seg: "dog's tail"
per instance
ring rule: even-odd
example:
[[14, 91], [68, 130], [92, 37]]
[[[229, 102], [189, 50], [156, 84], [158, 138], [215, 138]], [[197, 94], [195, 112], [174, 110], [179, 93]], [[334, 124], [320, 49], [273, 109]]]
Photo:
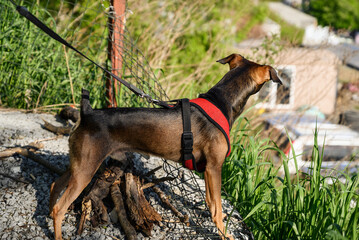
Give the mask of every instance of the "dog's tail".
[[87, 114], [88, 113], [92, 111], [93, 110], [90, 104], [89, 97], [89, 91], [85, 90], [87, 89], [82, 89], [82, 94], [81, 105], [81, 109], [80, 111], [81, 115]]

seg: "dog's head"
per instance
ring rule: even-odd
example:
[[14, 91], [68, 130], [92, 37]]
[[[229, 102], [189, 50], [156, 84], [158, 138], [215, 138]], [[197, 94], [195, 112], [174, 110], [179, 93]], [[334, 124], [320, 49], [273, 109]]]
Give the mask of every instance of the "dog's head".
[[230, 70], [237, 68], [246, 68], [249, 72], [252, 78], [259, 86], [270, 80], [271, 80], [282, 85], [282, 83], [278, 75], [276, 70], [272, 67], [268, 65], [261, 65], [248, 60], [239, 54], [232, 54], [230, 55], [217, 61], [218, 62], [224, 64], [228, 63], [230, 68]]

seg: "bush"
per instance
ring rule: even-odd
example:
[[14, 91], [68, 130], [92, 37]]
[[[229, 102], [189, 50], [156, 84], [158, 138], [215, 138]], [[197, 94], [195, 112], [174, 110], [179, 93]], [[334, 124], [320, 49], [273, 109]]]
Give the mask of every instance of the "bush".
[[355, 0], [310, 0], [308, 5], [304, 5], [304, 10], [308, 13], [312, 15], [317, 18], [319, 24], [326, 26], [331, 26], [337, 29], [345, 29], [352, 30], [359, 29], [359, 1]]

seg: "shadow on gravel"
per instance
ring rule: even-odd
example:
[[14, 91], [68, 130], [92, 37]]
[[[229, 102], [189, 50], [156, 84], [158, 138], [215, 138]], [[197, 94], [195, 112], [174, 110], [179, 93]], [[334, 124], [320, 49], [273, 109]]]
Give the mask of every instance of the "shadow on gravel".
[[[56, 180], [59, 176], [43, 166], [27, 158], [22, 157], [21, 169], [24, 174], [25, 179], [30, 182], [32, 186], [36, 192], [35, 194], [37, 202], [35, 211], [32, 218], [37, 222], [38, 226], [40, 226], [43, 232], [49, 239], [53, 239], [53, 231], [49, 229], [52, 222], [49, 213], [49, 205], [50, 187], [52, 182]], [[43, 150], [39, 155], [44, 159], [48, 161], [53, 165], [58, 167], [65, 170], [69, 162], [68, 155], [63, 153], [53, 153], [49, 151]]]

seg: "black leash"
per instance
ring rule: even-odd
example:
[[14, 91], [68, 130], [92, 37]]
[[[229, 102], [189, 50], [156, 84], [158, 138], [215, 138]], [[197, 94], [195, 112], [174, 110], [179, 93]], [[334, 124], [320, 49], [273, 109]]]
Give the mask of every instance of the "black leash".
[[115, 79], [120, 82], [128, 88], [134, 93], [142, 98], [145, 98], [149, 103], [153, 103], [159, 105], [159, 106], [168, 107], [168, 103], [158, 100], [152, 98], [152, 97], [145, 93], [140, 89], [136, 87], [130, 83], [117, 76], [103, 67], [98, 64], [94, 61], [85, 55], [74, 47], [61, 37], [42, 22], [32, 14], [28, 11], [26, 7], [20, 6], [15, 3], [14, 0], [9, 0], [16, 8], [17, 11], [31, 22], [52, 38], [68, 47], [69, 48], [73, 50], [104, 71], [109, 74]]

